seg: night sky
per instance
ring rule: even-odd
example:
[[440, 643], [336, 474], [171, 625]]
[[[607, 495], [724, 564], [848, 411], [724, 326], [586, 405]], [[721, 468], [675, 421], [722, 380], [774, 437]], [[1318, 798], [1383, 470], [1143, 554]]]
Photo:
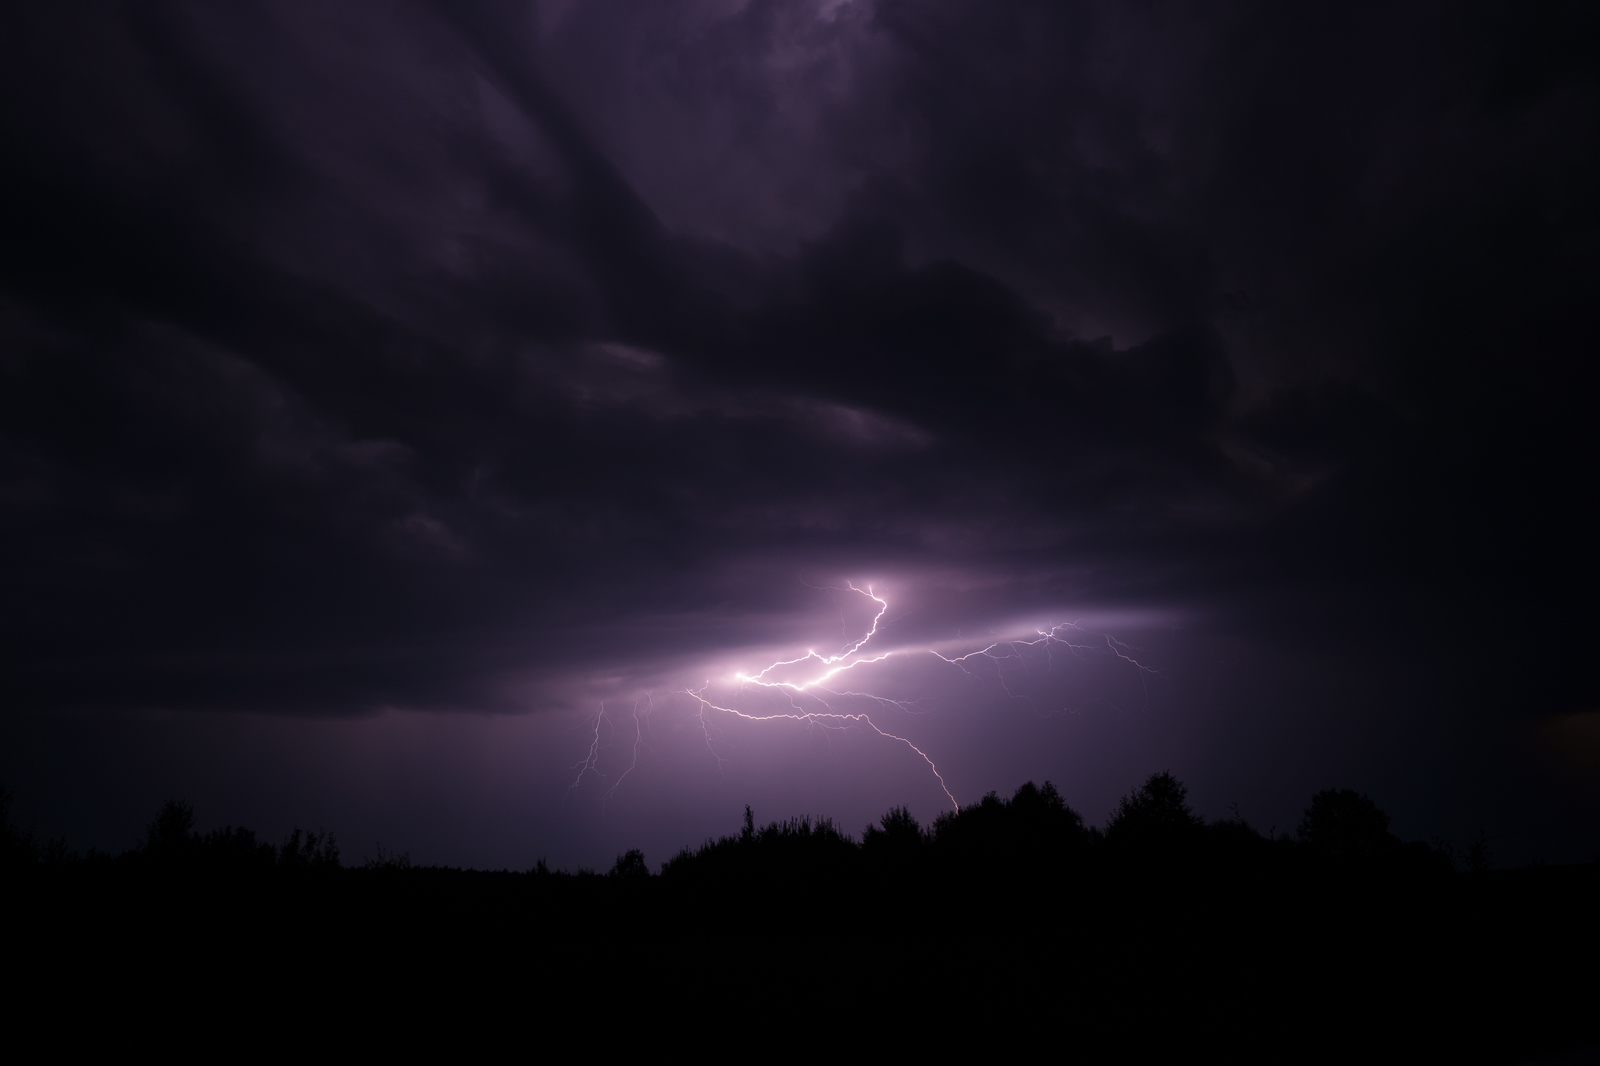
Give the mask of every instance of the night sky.
[[[1202, 814], [1291, 830], [1314, 790], [1367, 791], [1405, 837], [1467, 844], [1482, 828], [1500, 864], [1589, 860], [1600, 850], [1596, 313], [1600, 303], [1600, 16], [1592, 3], [1082, 3], [985, 0], [583, 0], [469, 4], [10, 4], [0, 20], [0, 776], [23, 823], [76, 847], [127, 848], [166, 797], [191, 799], [203, 827], [332, 828], [351, 862], [381, 845], [425, 863], [603, 867], [634, 845], [652, 862], [756, 817], [832, 816], [851, 832], [898, 803], [920, 817], [1048, 777], [1093, 824], [1149, 772], [1172, 769]], [[878, 603], [888, 603], [857, 668], [803, 692], [738, 682], [776, 660], [841, 652], [871, 631]]]

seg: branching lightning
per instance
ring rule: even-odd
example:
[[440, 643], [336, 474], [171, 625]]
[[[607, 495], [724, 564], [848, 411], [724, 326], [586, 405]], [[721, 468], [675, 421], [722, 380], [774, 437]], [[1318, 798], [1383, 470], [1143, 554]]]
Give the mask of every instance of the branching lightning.
[[[1001, 641], [958, 657], [949, 657], [932, 648], [893, 649], [866, 655], [862, 652], [878, 633], [880, 624], [890, 605], [869, 586], [863, 590], [848, 582], [845, 591], [863, 595], [877, 604], [877, 609], [865, 634], [836, 654], [825, 655], [809, 648], [803, 656], [773, 662], [754, 673], [735, 674], [740, 690], [753, 687], [784, 691], [792, 710], [785, 712], [755, 714], [712, 702], [705, 695], [711, 683], [685, 692], [699, 702], [701, 724], [708, 748], [721, 766], [724, 759], [715, 749], [708, 712], [719, 712], [750, 721], [792, 720], [832, 729], [864, 728], [907, 747], [925, 762], [954, 809], [961, 809], [933, 759], [909, 738], [887, 731], [866, 712], [838, 710], [829, 700], [861, 699], [915, 714], [915, 701], [901, 701], [870, 693], [830, 688], [825, 684], [846, 671], [884, 661], [894, 656], [931, 655], [973, 677], [968, 665], [975, 658], [986, 658], [996, 663], [996, 677], [1009, 698], [1029, 699], [1012, 693], [998, 664], [1003, 660], [1016, 659], [1027, 667], [1018, 647], [1044, 647], [1048, 655], [1053, 645], [1060, 644], [1078, 654], [1092, 646], [1074, 644], [1060, 636], [1065, 630], [1082, 630], [1074, 623], [1065, 623], [1046, 630], [1036, 630], [1037, 639]], [[785, 667], [805, 668], [809, 666], [817, 673], [802, 680], [774, 680], [771, 675]], [[1155, 673], [1120, 649], [1129, 647], [1106, 639], [1113, 652], [1145, 673]], [[821, 709], [809, 709], [799, 701], [812, 700]], [[1011, 650], [1006, 654], [996, 654], [1003, 646]]]
[[[925, 699], [905, 700], [833, 685], [836, 679], [850, 671], [898, 657], [929, 656], [975, 680], [997, 683], [1008, 698], [1034, 705], [1031, 695], [1013, 692], [1006, 678], [1006, 664], [1014, 664], [1030, 675], [1025, 649], [1043, 649], [1048, 667], [1053, 669], [1057, 650], [1082, 659], [1109, 654], [1137, 669], [1148, 701], [1148, 678], [1161, 672], [1135, 658], [1137, 649], [1108, 635], [1096, 640], [1076, 622], [1060, 623], [1027, 638], [1006, 639], [955, 657], [932, 647], [870, 648], [881, 632], [889, 604], [870, 584], [864, 589], [847, 582], [846, 587], [827, 590], [864, 596], [877, 607], [863, 636], [852, 641], [846, 632], [844, 648], [832, 655], [809, 649], [802, 655], [774, 661], [755, 671], [740, 671], [731, 676], [735, 694], [719, 703], [708, 695], [713, 685], [709, 679], [700, 688], [678, 690], [696, 702], [698, 719], [706, 747], [720, 769], [727, 759], [718, 749], [718, 731], [712, 719], [716, 713], [749, 722], [797, 721], [829, 731], [864, 730], [904, 747], [926, 765], [953, 808], [961, 808], [934, 759], [910, 738], [888, 730], [873, 715], [873, 708], [919, 715]], [[576, 772], [568, 793], [576, 791], [589, 773], [607, 779], [598, 766], [600, 755], [618, 734], [617, 725], [603, 702], [593, 717], [587, 755], [572, 767]], [[641, 747], [648, 748], [645, 724], [654, 711], [653, 696], [647, 696], [643, 716], [636, 701], [628, 716], [633, 728], [631, 761], [606, 790], [601, 807], [638, 766]], [[754, 689], [782, 695], [788, 709], [758, 712], [739, 709], [737, 696]], [[978, 663], [992, 663], [993, 679], [975, 672]], [[1075, 633], [1091, 639], [1092, 643], [1074, 642]]]

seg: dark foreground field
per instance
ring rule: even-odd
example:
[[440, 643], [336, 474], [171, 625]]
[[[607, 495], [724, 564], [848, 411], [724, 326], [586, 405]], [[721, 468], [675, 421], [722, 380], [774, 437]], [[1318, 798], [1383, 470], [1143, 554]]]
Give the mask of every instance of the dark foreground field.
[[224, 1054], [265, 1046], [496, 1048], [526, 1056], [654, 1056], [660, 1048], [720, 1057], [787, 1057], [820, 1051], [1128, 1061], [1200, 1055], [1279, 1060], [1526, 1061], [1597, 1042], [1600, 874], [1593, 866], [1487, 870], [1482, 852], [1460, 857], [1391, 837], [1381, 812], [1352, 792], [1319, 793], [1295, 837], [1266, 838], [1241, 822], [1205, 823], [1188, 813], [1179, 783], [1159, 774], [1126, 800], [1104, 832], [1087, 828], [1048, 786], [984, 800], [925, 829], [899, 810], [855, 840], [825, 822], [770, 824], [683, 852], [654, 874], [631, 852], [609, 874], [421, 868], [397, 859], [346, 868], [328, 838], [295, 836], [274, 848], [241, 829], [195, 834], [187, 807], [169, 804], [139, 847], [119, 856], [74, 856], [7, 830], [5, 886], [15, 1018], [74, 1040], [171, 1047], [190, 1042]]

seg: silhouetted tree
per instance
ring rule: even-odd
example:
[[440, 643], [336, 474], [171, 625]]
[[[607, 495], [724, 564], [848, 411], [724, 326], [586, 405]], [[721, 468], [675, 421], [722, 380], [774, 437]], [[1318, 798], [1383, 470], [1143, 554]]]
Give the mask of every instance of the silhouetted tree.
[[1021, 786], [1010, 800], [1002, 800], [993, 791], [974, 804], [940, 815], [932, 828], [933, 846], [941, 864], [948, 870], [970, 876], [1031, 873], [1046, 877], [1084, 858], [1092, 839], [1079, 814], [1068, 807], [1051, 782], [1039, 788], [1030, 781]]
[[610, 878], [629, 879], [648, 878], [650, 874], [641, 849], [631, 849], [619, 856], [609, 873]]
[[1235, 805], [1232, 817], [1207, 823], [1204, 828], [1204, 850], [1207, 861], [1217, 866], [1245, 869], [1256, 868], [1276, 860], [1284, 860], [1294, 844], [1287, 838], [1269, 840], [1240, 816]]
[[39, 857], [39, 848], [32, 835], [22, 831], [12, 822], [11, 811], [13, 800], [12, 794], [0, 788], [0, 869], [27, 866], [36, 863]]
[[188, 864], [197, 857], [201, 841], [194, 828], [195, 820], [192, 806], [184, 800], [167, 800], [156, 817], [146, 826], [146, 837], [139, 851], [144, 858], [162, 865]]
[[254, 831], [228, 826], [206, 833], [200, 841], [199, 854], [206, 866], [215, 869], [223, 869], [239, 873], [264, 873], [273, 869], [278, 855], [272, 845], [257, 840]]
[[1118, 847], [1130, 846], [1142, 849], [1168, 849], [1195, 842], [1205, 822], [1187, 805], [1187, 788], [1168, 771], [1151, 774], [1144, 784], [1121, 800], [1108, 823], [1105, 836], [1108, 843]]
[[928, 842], [927, 835], [907, 807], [894, 807], [881, 818], [878, 826], [868, 825], [863, 831], [862, 846], [867, 856], [876, 861], [899, 865], [915, 861], [923, 852]]
[[1317, 858], [1343, 864], [1370, 863], [1393, 853], [1401, 843], [1389, 831], [1389, 817], [1365, 795], [1348, 789], [1326, 789], [1314, 795], [1297, 832], [1298, 838]]
[[1484, 872], [1493, 868], [1493, 862], [1491, 852], [1488, 844], [1486, 832], [1480, 829], [1477, 836], [1467, 850], [1463, 859], [1466, 872], [1477, 873]]

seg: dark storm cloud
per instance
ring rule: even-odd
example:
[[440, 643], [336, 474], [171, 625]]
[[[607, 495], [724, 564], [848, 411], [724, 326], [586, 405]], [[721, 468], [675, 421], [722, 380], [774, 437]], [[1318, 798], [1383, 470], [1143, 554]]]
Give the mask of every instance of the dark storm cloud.
[[598, 4], [391, 6], [379, 14], [284, 6], [118, 6], [6, 14], [4, 230], [0, 233], [6, 700], [29, 705], [251, 706], [298, 711], [507, 706], [506, 678], [696, 651], [788, 602], [797, 572], [870, 567], [985, 574], [1046, 601], [1206, 602], [1281, 620], [1284, 598], [1323, 605], [1362, 586], [1373, 594], [1561, 615], [1594, 581], [1589, 307], [1595, 284], [1595, 18], [1581, 7], [1336, 6], [927, 3]]

